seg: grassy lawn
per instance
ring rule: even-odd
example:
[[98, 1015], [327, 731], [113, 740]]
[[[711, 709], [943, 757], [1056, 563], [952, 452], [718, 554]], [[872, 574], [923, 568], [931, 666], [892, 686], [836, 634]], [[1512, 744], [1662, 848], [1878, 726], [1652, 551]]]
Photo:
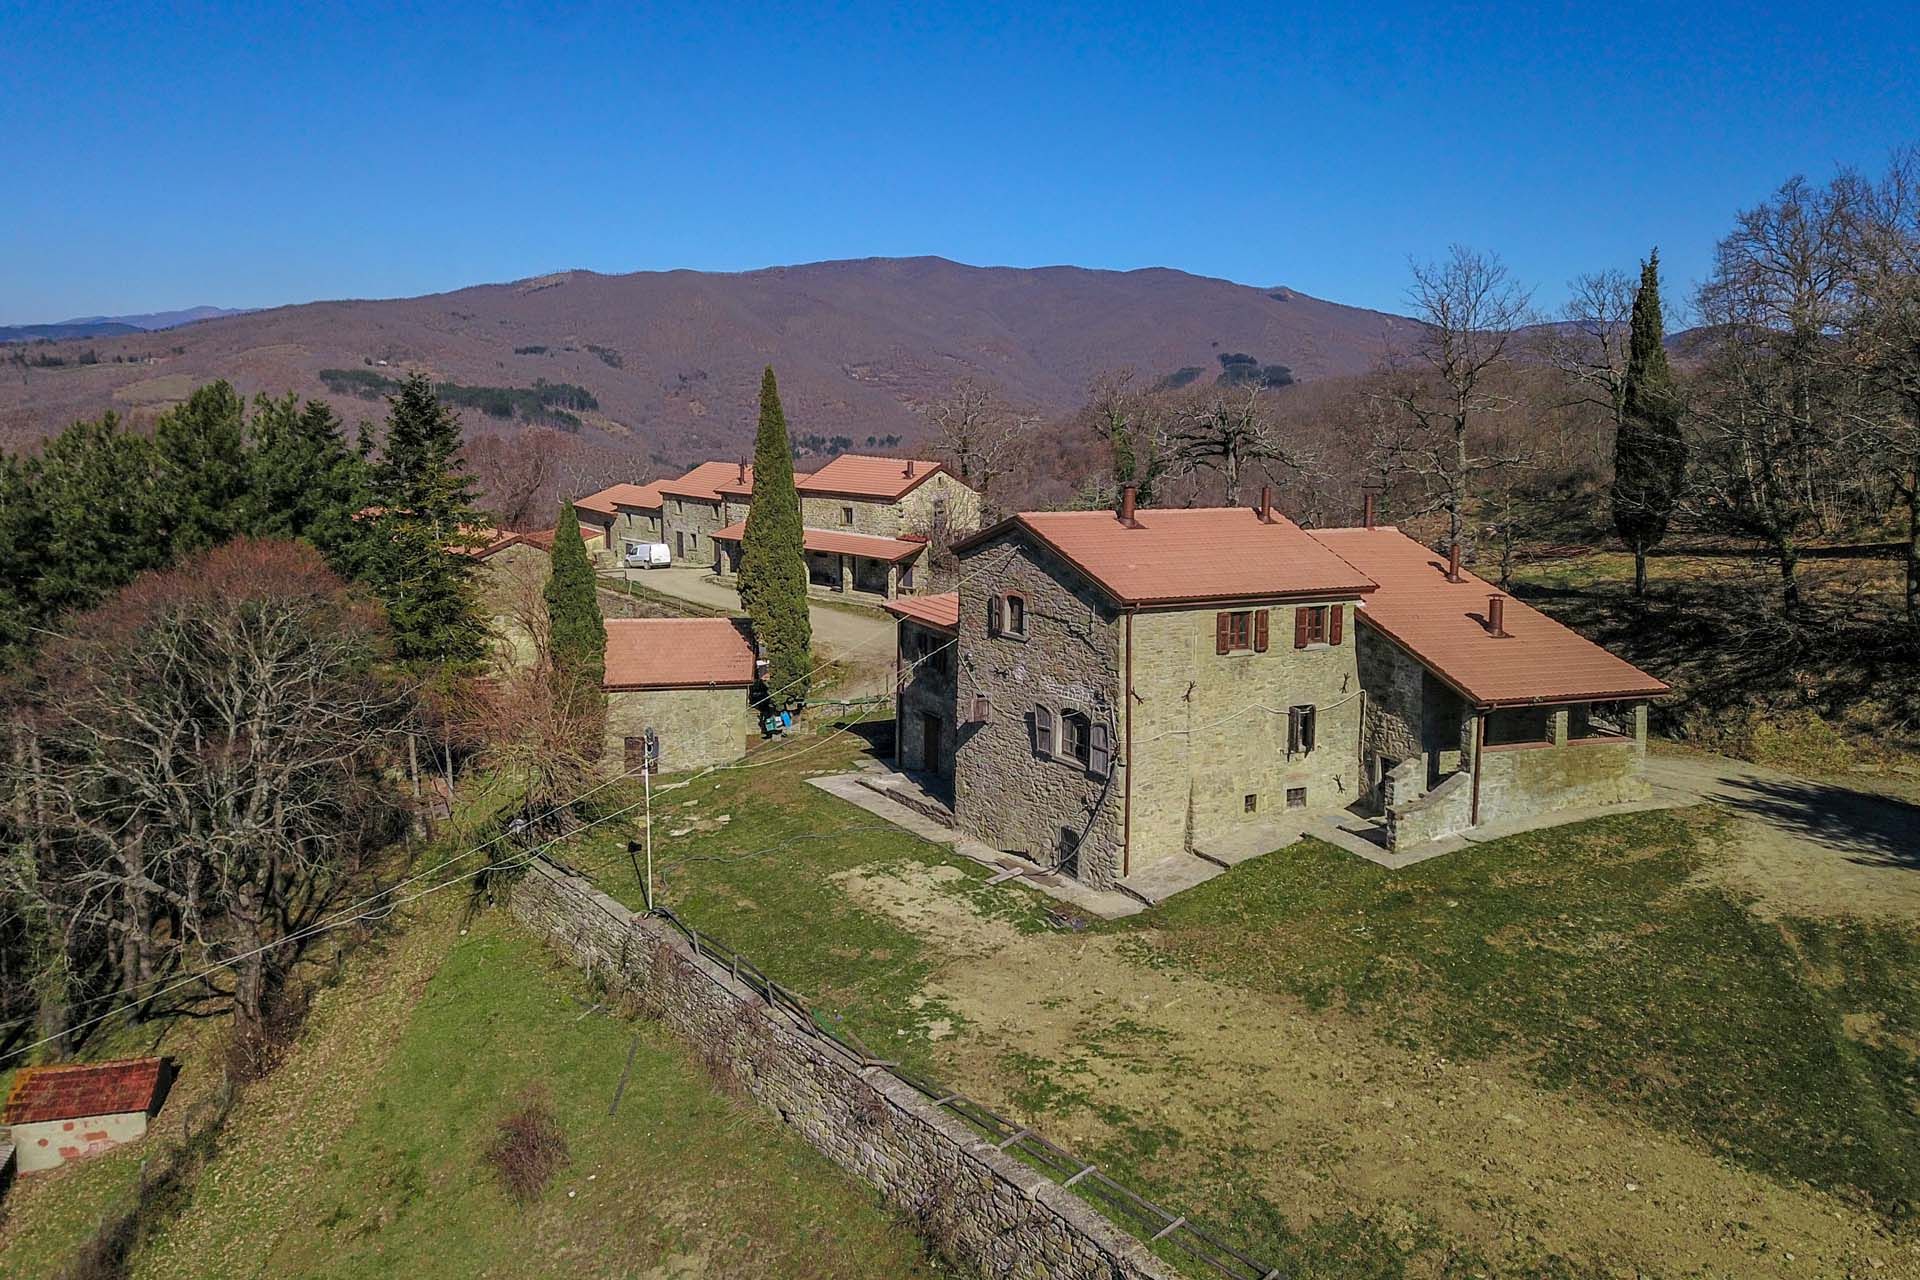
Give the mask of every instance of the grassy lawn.
[[[984, 870], [805, 785], [809, 774], [844, 771], [860, 756], [859, 742], [803, 738], [675, 791], [655, 792], [659, 900], [738, 947], [889, 1057], [1009, 1106], [1147, 1194], [1201, 1213], [1265, 1258], [1308, 1275], [1590, 1275], [1592, 1267], [1554, 1250], [1551, 1220], [1529, 1220], [1530, 1252], [1486, 1256], [1422, 1222], [1379, 1216], [1332, 1187], [1307, 1220], [1282, 1208], [1248, 1172], [1313, 1161], [1238, 1123], [1237, 1103], [1178, 1091], [1186, 1069], [1266, 1087], [1237, 1062], [1229, 1013], [1175, 1032], [1110, 1006], [1155, 974], [1251, 1000], [1295, 1001], [1382, 1044], [1382, 1057], [1479, 1062], [1537, 1081], [1566, 1106], [1611, 1108], [1773, 1178], [1834, 1189], [1890, 1222], [1909, 1212], [1920, 1184], [1920, 933], [1840, 919], [1765, 918], [1696, 875], [1717, 853], [1711, 812], [1634, 814], [1497, 842], [1393, 874], [1317, 844], [1252, 862], [1145, 915], [1072, 934], [1048, 926], [1048, 900], [1012, 886], [986, 887]], [[1105, 984], [1107, 1006], [1046, 1045], [972, 1022], [968, 990], [984, 971], [1019, 964], [1036, 984]], [[632, 906], [643, 901], [620, 832], [596, 832], [562, 854]], [[1167, 1107], [1114, 1101], [1115, 1071], [1173, 1087]], [[979, 934], [923, 926], [910, 901], [943, 896]], [[1043, 998], [1032, 1017], [1072, 1023], [1074, 997]], [[1107, 967], [1090, 979], [1088, 948], [1106, 949]], [[877, 907], [873, 884], [891, 883], [899, 896]]]
[[1517, 836], [1393, 873], [1317, 843], [1247, 864], [1139, 918], [1138, 929], [1165, 955], [1241, 986], [1285, 992], [1362, 1016], [1390, 1040], [1456, 1057], [1514, 1056], [1550, 1085], [1577, 1087], [1634, 1107], [1751, 1167], [1862, 1197], [1890, 1218], [1910, 1213], [1920, 1189], [1920, 933], [1893, 925], [1810, 919], [1760, 920], [1725, 891], [1689, 884], [1703, 857], [1703, 818], [1657, 811]]
[[[333, 1094], [304, 1089], [294, 1104], [325, 1122], [293, 1126], [281, 1141], [250, 1141], [243, 1130], [213, 1164], [192, 1207], [138, 1259], [138, 1273], [152, 1275], [385, 1277], [712, 1275], [903, 1277], [945, 1274], [925, 1260], [918, 1242], [857, 1185], [750, 1105], [719, 1093], [679, 1043], [662, 1031], [605, 1013], [576, 972], [563, 967], [503, 913], [490, 911], [454, 938], [401, 1021], [359, 1026], [350, 1006], [318, 1035], [330, 1040], [387, 1040], [376, 1073], [343, 1056], [335, 1070], [368, 1079], [335, 1079]], [[506, 1198], [482, 1156], [501, 1118], [529, 1095], [547, 1099], [567, 1140], [570, 1162], [534, 1203], [521, 1208]], [[616, 1114], [607, 1113], [631, 1051], [633, 1064]], [[246, 1107], [271, 1107], [271, 1099], [249, 1097]], [[255, 1088], [272, 1093], [277, 1076]]]

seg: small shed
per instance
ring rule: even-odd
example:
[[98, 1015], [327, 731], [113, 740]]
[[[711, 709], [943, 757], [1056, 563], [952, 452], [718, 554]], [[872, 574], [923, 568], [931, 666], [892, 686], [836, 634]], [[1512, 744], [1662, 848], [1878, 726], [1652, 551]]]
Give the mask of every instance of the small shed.
[[0, 1126], [10, 1129], [20, 1173], [50, 1169], [71, 1160], [95, 1154], [144, 1136], [150, 1117], [158, 1112], [171, 1081], [171, 1069], [165, 1058], [151, 1058], [26, 1068], [18, 1073], [0, 1116]]
[[659, 745], [661, 772], [674, 772], [731, 762], [744, 754], [757, 723], [750, 693], [756, 679], [757, 650], [747, 622], [726, 618], [606, 619], [607, 646], [603, 687], [607, 696], [606, 747], [604, 758], [613, 769], [638, 774], [650, 731]]

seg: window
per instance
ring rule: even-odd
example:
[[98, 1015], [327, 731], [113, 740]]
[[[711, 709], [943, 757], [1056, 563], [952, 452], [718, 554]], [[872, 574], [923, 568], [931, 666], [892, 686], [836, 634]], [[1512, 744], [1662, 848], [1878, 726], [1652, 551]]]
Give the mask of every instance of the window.
[[1268, 610], [1224, 611], [1216, 614], [1216, 653], [1221, 654], [1240, 652], [1265, 652], [1268, 646]]
[[651, 727], [646, 727], [641, 736], [628, 736], [623, 739], [623, 767], [625, 772], [637, 776], [644, 770], [658, 771], [661, 755], [661, 744], [658, 735]]
[[1633, 738], [1634, 734], [1634, 705], [1627, 702], [1599, 702], [1572, 706], [1569, 712], [1569, 739], [1574, 740], [1615, 739]]
[[851, 526], [854, 524], [855, 514], [854, 507], [850, 505], [843, 505], [841, 508], [841, 524], [844, 526]]
[[988, 627], [990, 635], [1023, 640], [1028, 638], [1027, 601], [1019, 592], [990, 597]]
[[914, 573], [913, 566], [907, 565], [900, 570], [898, 588], [904, 591], [913, 589]]
[[1245, 813], [1252, 814], [1257, 812], [1258, 804], [1258, 795], [1250, 793], [1245, 795], [1243, 799], [1243, 810]]
[[1314, 749], [1316, 732], [1317, 714], [1316, 708], [1311, 705], [1301, 705], [1288, 708], [1288, 754], [1308, 754]]
[[1286, 808], [1291, 809], [1299, 809], [1307, 806], [1307, 789], [1303, 787], [1287, 788], [1286, 795]]
[[1068, 709], [1060, 715], [1059, 757], [1084, 766], [1089, 765], [1091, 760], [1091, 722], [1085, 714]]
[[1043, 760], [1052, 758], [1055, 750], [1055, 719], [1051, 708], [1036, 704], [1033, 715], [1033, 747], [1035, 756]]

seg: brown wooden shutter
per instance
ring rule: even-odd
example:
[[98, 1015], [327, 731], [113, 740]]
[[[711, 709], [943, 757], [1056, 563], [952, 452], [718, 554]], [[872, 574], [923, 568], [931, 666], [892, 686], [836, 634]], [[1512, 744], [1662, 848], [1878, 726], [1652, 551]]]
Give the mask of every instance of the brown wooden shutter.
[[1002, 604], [1002, 596], [995, 594], [988, 597], [987, 602], [988, 608], [987, 631], [989, 637], [998, 637], [1001, 632]]
[[1337, 603], [1329, 607], [1328, 636], [1328, 644], [1339, 646], [1343, 641], [1343, 628], [1345, 608], [1343, 604]]
[[1048, 759], [1052, 758], [1054, 739], [1054, 715], [1050, 708], [1036, 704], [1034, 711], [1034, 754], [1041, 759]]
[[1295, 626], [1294, 647], [1299, 650], [1307, 647], [1309, 632], [1309, 610], [1305, 607], [1296, 607], [1294, 611]]
[[1216, 614], [1216, 653], [1223, 656], [1231, 651], [1230, 621], [1230, 614], [1224, 611]]
[[1089, 756], [1088, 771], [1093, 777], [1103, 779], [1107, 777], [1111, 769], [1112, 757], [1111, 735], [1108, 726], [1103, 723], [1096, 723], [1091, 726], [1089, 734]]
[[1289, 755], [1301, 751], [1302, 739], [1302, 707], [1290, 707], [1288, 713], [1288, 748]]
[[1255, 652], [1265, 653], [1269, 647], [1269, 622], [1270, 610], [1266, 609], [1254, 610], [1253, 623], [1254, 630], [1253, 647]]

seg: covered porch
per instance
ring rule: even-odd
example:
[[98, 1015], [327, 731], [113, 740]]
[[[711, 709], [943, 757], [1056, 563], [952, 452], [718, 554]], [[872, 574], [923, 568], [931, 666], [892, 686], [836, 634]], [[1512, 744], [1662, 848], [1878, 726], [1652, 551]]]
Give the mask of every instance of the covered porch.
[[[803, 553], [807, 569], [810, 594], [822, 597], [843, 597], [878, 602], [916, 593], [924, 587], [922, 566], [928, 545], [924, 540], [875, 536], [809, 528], [803, 530]], [[738, 577], [745, 526], [742, 521], [712, 534], [716, 550], [714, 572], [723, 579]]]

